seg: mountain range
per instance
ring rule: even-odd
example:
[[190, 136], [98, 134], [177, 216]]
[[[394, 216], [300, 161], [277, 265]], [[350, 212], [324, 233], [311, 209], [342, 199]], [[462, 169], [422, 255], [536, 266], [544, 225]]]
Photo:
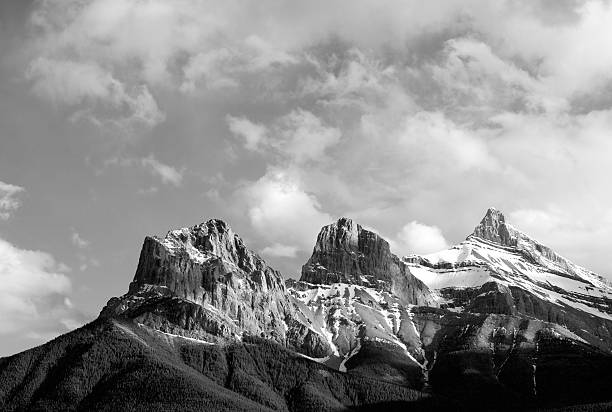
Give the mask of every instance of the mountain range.
[[0, 360], [0, 409], [9, 411], [34, 410], [278, 410], [282, 411], [341, 410], [607, 410], [612, 408], [612, 286], [607, 279], [577, 265], [512, 226], [501, 212], [491, 207], [466, 240], [444, 251], [426, 255], [395, 256], [386, 240], [346, 217], [320, 229], [311, 257], [302, 267], [300, 280], [286, 279], [243, 243], [226, 222], [216, 219], [170, 232], [163, 238], [145, 237], [136, 272], [126, 294], [110, 299], [96, 320], [43, 345]]

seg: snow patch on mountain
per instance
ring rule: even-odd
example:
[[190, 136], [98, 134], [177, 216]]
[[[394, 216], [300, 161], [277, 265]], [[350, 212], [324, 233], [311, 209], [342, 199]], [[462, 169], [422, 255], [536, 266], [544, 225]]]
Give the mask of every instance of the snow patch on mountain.
[[433, 290], [476, 288], [492, 281], [510, 287], [518, 287], [554, 304], [570, 306], [592, 315], [612, 320], [612, 285], [606, 280], [590, 271], [575, 264], [506, 223], [503, 214], [495, 209], [489, 209], [481, 222], [465, 241], [446, 250], [421, 256], [409, 256], [401, 259], [409, 268], [411, 273]]

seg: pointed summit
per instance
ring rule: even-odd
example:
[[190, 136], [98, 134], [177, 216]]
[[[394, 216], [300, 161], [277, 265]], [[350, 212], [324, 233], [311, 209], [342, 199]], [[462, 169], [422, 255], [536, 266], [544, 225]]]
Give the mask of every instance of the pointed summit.
[[492, 206], [487, 211], [480, 223], [476, 226], [471, 236], [477, 237], [486, 240], [505, 246], [517, 246], [517, 241], [516, 230], [506, 223], [505, 217], [503, 213]]

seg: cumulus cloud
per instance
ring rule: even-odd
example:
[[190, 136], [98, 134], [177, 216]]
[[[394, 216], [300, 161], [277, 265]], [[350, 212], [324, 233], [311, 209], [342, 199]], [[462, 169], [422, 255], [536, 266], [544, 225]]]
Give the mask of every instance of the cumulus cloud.
[[[580, 220], [585, 228], [596, 228], [595, 214], [604, 216], [612, 199], [608, 193], [611, 114], [612, 54], [608, 45], [612, 4], [595, 0], [579, 2], [489, 1], [389, 1], [292, 2], [265, 0], [247, 4], [232, 0], [221, 3], [195, 0], [160, 1], [73, 0], [38, 4], [32, 17], [33, 35], [27, 51], [29, 67], [25, 74], [37, 96], [77, 110], [76, 118], [98, 119], [103, 125], [129, 118], [149, 129], [163, 121], [162, 107], [213, 107], [229, 129], [219, 133], [234, 162], [221, 171], [231, 177], [227, 187], [241, 187], [237, 205], [261, 234], [277, 213], [281, 222], [296, 223], [298, 236], [276, 233], [282, 241], [263, 235], [272, 253], [274, 244], [302, 248], [314, 238], [271, 198], [304, 210], [316, 229], [332, 215], [358, 216], [387, 233], [397, 233], [398, 221], [435, 222], [452, 242], [464, 239], [490, 203], [511, 211], [540, 210], [558, 218]], [[132, 162], [171, 185], [180, 185], [182, 171], [151, 158]], [[601, 268], [612, 269], [607, 261], [579, 245], [562, 247]], [[242, 159], [243, 152], [225, 141], [230, 136], [253, 155]], [[207, 188], [209, 199], [224, 195], [215, 187]], [[547, 206], [552, 203], [562, 212], [552, 213]], [[449, 214], [448, 205], [461, 212]], [[530, 221], [519, 214], [521, 225]], [[199, 127], [201, 119], [190, 120]]]
[[242, 140], [245, 148], [251, 151], [265, 151], [280, 157], [281, 162], [300, 165], [312, 161], [319, 163], [327, 158], [325, 152], [340, 141], [341, 133], [338, 128], [328, 126], [318, 117], [308, 111], [298, 108], [278, 118], [269, 126], [253, 122], [243, 117], [227, 116], [226, 121], [231, 132]]
[[244, 147], [248, 150], [256, 152], [261, 144], [265, 143], [267, 136], [267, 128], [260, 124], [255, 123], [243, 117], [236, 117], [228, 115], [226, 119], [229, 129], [234, 135], [243, 139]]
[[186, 93], [195, 93], [199, 87], [210, 90], [223, 89], [234, 89], [242, 85], [241, 78], [250, 74], [264, 72], [270, 70], [277, 70], [285, 66], [297, 63], [298, 59], [289, 53], [277, 48], [256, 35], [251, 35], [240, 41], [235, 41], [228, 45], [211, 50], [201, 51], [193, 55], [183, 69], [183, 80], [179, 90]]
[[496, 161], [490, 154], [486, 144], [474, 131], [461, 127], [438, 112], [428, 112], [422, 111], [406, 118], [398, 131], [397, 138], [397, 147], [407, 154], [412, 153], [411, 160], [424, 165], [431, 164], [443, 159], [450, 164], [452, 168], [460, 172], [475, 168], [492, 170], [496, 168]]
[[299, 182], [286, 172], [281, 170], [271, 170], [256, 182], [240, 191], [241, 195], [245, 197], [250, 221], [254, 228], [263, 239], [274, 243], [268, 246], [267, 252], [276, 253], [277, 257], [282, 251], [285, 256], [292, 250], [305, 250], [310, 248], [320, 228], [332, 221], [332, 217], [322, 211], [318, 200], [312, 195], [304, 191], [300, 186]]
[[327, 149], [340, 141], [341, 133], [337, 128], [326, 126], [320, 119], [310, 112], [301, 109], [297, 109], [279, 119], [276, 126], [278, 137], [276, 141], [272, 143], [275, 146], [283, 153], [290, 157], [292, 162], [299, 164], [312, 160], [321, 161]]
[[19, 186], [10, 184], [0, 181], [0, 220], [5, 220], [9, 219], [12, 213], [20, 207], [21, 203], [18, 196], [19, 194], [24, 192], [26, 190]]
[[[552, 247], [558, 252], [571, 259], [579, 259], [579, 263], [593, 271], [598, 256], [605, 256], [607, 248], [607, 241], [612, 235], [612, 226], [608, 218], [612, 209], [597, 211], [601, 213], [594, 216], [576, 214], [565, 204], [563, 208], [556, 204], [550, 204], [542, 208], [523, 208], [512, 211], [508, 217], [510, 223], [533, 238], [548, 246]], [[610, 272], [601, 274], [608, 276]]]
[[165, 117], [146, 85], [134, 85], [129, 92], [123, 83], [115, 78], [109, 71], [102, 68], [95, 62], [82, 62], [67, 60], [59, 60], [43, 57], [39, 57], [30, 64], [26, 76], [32, 83], [33, 91], [39, 96], [58, 104], [64, 104], [74, 107], [78, 105], [84, 105], [88, 109], [81, 109], [74, 112], [73, 119], [85, 118], [98, 125], [106, 125], [113, 124], [125, 130], [129, 128], [141, 125], [151, 128], [163, 121]]
[[72, 287], [71, 282], [66, 274], [68, 268], [55, 260], [50, 254], [44, 252], [21, 249], [0, 238], [0, 313], [2, 313], [2, 321], [0, 327], [0, 334], [31, 333], [46, 337], [68, 331], [67, 322], [71, 327], [82, 324], [82, 316], [72, 306], [69, 299]]
[[394, 247], [400, 255], [417, 254], [425, 254], [443, 250], [448, 247], [448, 243], [444, 237], [440, 228], [423, 224], [416, 221], [412, 221], [402, 227], [402, 228], [396, 236], [397, 240]]

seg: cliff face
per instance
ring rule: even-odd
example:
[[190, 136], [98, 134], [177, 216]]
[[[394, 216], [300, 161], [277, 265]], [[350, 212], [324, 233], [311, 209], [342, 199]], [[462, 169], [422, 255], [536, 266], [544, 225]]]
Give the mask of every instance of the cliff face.
[[517, 245], [518, 237], [518, 232], [514, 230], [511, 226], [506, 224], [505, 217], [503, 213], [494, 208], [489, 208], [480, 223], [476, 226], [472, 235], [501, 245], [511, 247]]
[[389, 243], [374, 232], [368, 231], [348, 218], [341, 218], [336, 223], [323, 227], [319, 234], [311, 257], [302, 268], [301, 281], [316, 284], [347, 283], [383, 289], [393, 293], [399, 297], [403, 304], [435, 305], [435, 299], [425, 284], [411, 274], [406, 265], [395, 255], [390, 250]]
[[[281, 275], [244, 244], [225, 222], [215, 219], [192, 227], [171, 231], [163, 238], [146, 237], [136, 272], [126, 295], [111, 299], [97, 320], [42, 347], [0, 361], [0, 410], [21, 410], [71, 409], [97, 409], [90, 404], [116, 379], [118, 390], [133, 404], [142, 404], [167, 391], [158, 388], [179, 389], [171, 398], [180, 402], [164, 409], [186, 409], [183, 399], [205, 400], [191, 409], [210, 409], [209, 395], [192, 390], [199, 371], [230, 390], [227, 400], [243, 396], [273, 409], [319, 408], [331, 399], [335, 410], [361, 402], [358, 382], [367, 386], [365, 393], [372, 393], [372, 385], [383, 387], [373, 398], [379, 408], [386, 392], [408, 387], [420, 390], [427, 384], [428, 392], [494, 411], [503, 399], [506, 410], [527, 410], [527, 406], [560, 405], [558, 393], [563, 393], [568, 405], [609, 399], [612, 341], [612, 289], [603, 279], [567, 260], [509, 225], [502, 213], [491, 208], [466, 241], [438, 253], [401, 259], [392, 254], [386, 240], [346, 218], [321, 229], [310, 260], [303, 267], [301, 280], [282, 281]], [[69, 396], [63, 398], [53, 385], [59, 383]], [[222, 402], [226, 410], [237, 410], [236, 404]], [[207, 378], [197, 388], [210, 388], [211, 380]], [[292, 352], [303, 353], [326, 368]], [[40, 403], [45, 392], [50, 403]], [[332, 401], [340, 394], [344, 403]], [[148, 358], [150, 362], [133, 374]], [[243, 409], [254, 410], [252, 402]], [[179, 372], [175, 381], [167, 378]], [[343, 381], [329, 381], [332, 375]]]
[[124, 316], [165, 332], [201, 339], [217, 341], [221, 339], [240, 339], [244, 336], [266, 337], [306, 353], [323, 354], [330, 349], [325, 339], [295, 319], [295, 311], [288, 296], [280, 273], [269, 266], [256, 254], [249, 250], [225, 222], [218, 220], [210, 220], [193, 227], [170, 231], [165, 238], [147, 237], [144, 242], [135, 276], [126, 295], [111, 299], [102, 312], [102, 316]]

